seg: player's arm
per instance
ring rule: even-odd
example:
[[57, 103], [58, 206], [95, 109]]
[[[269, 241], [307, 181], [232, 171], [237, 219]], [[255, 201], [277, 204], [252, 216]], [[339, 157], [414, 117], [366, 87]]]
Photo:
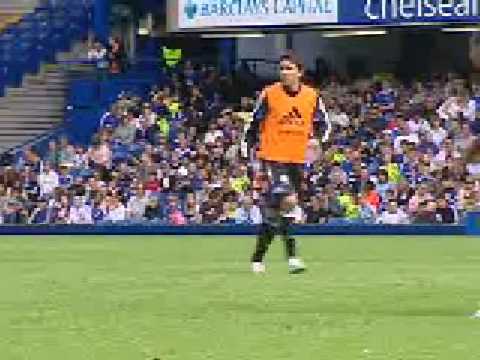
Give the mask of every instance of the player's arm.
[[324, 103], [320, 95], [317, 99], [316, 109], [314, 114], [313, 127], [313, 133], [316, 139], [321, 138], [322, 143], [326, 143], [329, 139], [331, 134], [332, 128], [330, 120]]
[[246, 141], [249, 151], [259, 142], [260, 127], [262, 123], [266, 117], [268, 108], [267, 99], [265, 90], [264, 89], [258, 98], [253, 111], [253, 119], [246, 134]]

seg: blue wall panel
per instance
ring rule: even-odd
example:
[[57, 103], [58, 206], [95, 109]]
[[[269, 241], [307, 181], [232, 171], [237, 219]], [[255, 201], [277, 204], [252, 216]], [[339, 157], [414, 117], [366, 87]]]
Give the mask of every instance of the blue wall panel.
[[[207, 225], [199, 226], [174, 226], [152, 225], [104, 225], [100, 226], [84, 225], [40, 225], [30, 226], [0, 226], [0, 235], [7, 235], [126, 235], [254, 235], [256, 232], [256, 226]], [[294, 233], [300, 235], [466, 235], [465, 227], [460, 225], [446, 226], [423, 225], [415, 226], [405, 226], [401, 225], [397, 226], [378, 225], [364, 226], [329, 226], [302, 225], [304, 226], [295, 226]]]

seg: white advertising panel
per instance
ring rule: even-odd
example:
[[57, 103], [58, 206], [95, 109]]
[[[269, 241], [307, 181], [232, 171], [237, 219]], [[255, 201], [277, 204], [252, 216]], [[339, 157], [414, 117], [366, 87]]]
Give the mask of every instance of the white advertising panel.
[[213, 27], [231, 27], [296, 25], [326, 23], [334, 23], [338, 22], [337, 0], [178, 0], [178, 29], [199, 29]]

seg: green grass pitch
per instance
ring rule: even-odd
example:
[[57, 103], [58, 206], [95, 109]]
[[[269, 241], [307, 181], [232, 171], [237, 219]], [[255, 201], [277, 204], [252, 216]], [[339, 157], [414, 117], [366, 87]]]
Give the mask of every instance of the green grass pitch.
[[5, 360], [94, 360], [261, 360], [299, 359], [307, 360], [480, 360], [480, 320], [469, 317], [480, 307], [480, 237], [399, 237], [387, 236], [353, 237], [329, 236], [301, 238], [301, 254], [309, 268], [305, 274], [288, 275], [281, 242], [275, 242], [267, 258], [267, 274], [252, 275], [248, 261], [255, 237], [223, 237], [121, 236], [9, 237], [0, 238], [0, 359]]

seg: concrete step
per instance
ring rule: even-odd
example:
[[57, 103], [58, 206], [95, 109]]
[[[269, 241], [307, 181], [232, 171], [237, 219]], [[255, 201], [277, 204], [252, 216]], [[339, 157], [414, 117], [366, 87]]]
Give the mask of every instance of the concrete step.
[[44, 130], [39, 131], [22, 129], [18, 129], [8, 130], [2, 129], [0, 132], [0, 140], [5, 137], [12, 137], [16, 136], [21, 137], [33, 137], [38, 135], [42, 133], [43, 131]]
[[70, 81], [64, 77], [60, 78], [49, 78], [31, 77], [26, 76], [23, 81], [23, 85], [27, 87], [29, 87], [29, 85], [58, 85], [67, 86]]
[[24, 79], [29, 80], [37, 80], [48, 81], [52, 80], [52, 81], [69, 79], [68, 78], [68, 74], [64, 72], [59, 72], [55, 71], [57, 72], [46, 72], [36, 75], [31, 75], [29, 74], [24, 77]]
[[38, 5], [39, 1], [37, 0], [2, 0], [2, 2], [0, 6], [0, 9], [6, 9], [10, 8], [25, 9], [33, 8]]
[[0, 20], [0, 33], [9, 26], [18, 23], [21, 19], [23, 17], [19, 16], [10, 16], [12, 17], [1, 19]]
[[0, 115], [0, 124], [10, 124], [14, 125], [19, 123], [26, 124], [34, 125], [39, 124], [39, 125], [48, 124], [56, 124], [62, 121], [62, 119], [55, 119], [42, 117], [42, 118], [36, 117], [38, 118], [26, 117], [14, 117], [10, 116]]
[[0, 99], [0, 106], [3, 107], [12, 105], [11, 106], [16, 108], [21, 105], [26, 106], [27, 108], [33, 105], [38, 105], [42, 107], [50, 106], [51, 107], [63, 107], [65, 103], [65, 96], [28, 96], [21, 94], [10, 94]]
[[69, 73], [73, 72], [82, 73], [88, 72], [97, 71], [97, 69], [96, 65], [90, 64], [85, 64], [81, 65], [73, 65], [68, 67], [67, 69]]
[[5, 131], [6, 133], [10, 130], [30, 130], [41, 131], [51, 129], [51, 128], [56, 126], [58, 124], [56, 123], [32, 123], [10, 122], [12, 123], [6, 122], [0, 122], [0, 133]]
[[54, 81], [58, 80], [62, 80], [66, 78], [67, 74], [65, 71], [61, 71], [55, 70], [57, 71], [43, 72], [41, 71], [37, 74], [33, 74], [35, 75], [29, 74], [25, 75], [24, 79], [29, 80], [42, 80], [42, 81], [46, 80], [50, 80]]
[[42, 133], [38, 133], [36, 134], [30, 135], [26, 135], [20, 136], [22, 135], [10, 135], [0, 136], [0, 144], [11, 144], [15, 145], [20, 144], [41, 134]]
[[0, 106], [4, 105], [15, 104], [22, 104], [26, 105], [31, 104], [50, 104], [64, 107], [66, 101], [64, 96], [30, 96], [22, 94], [18, 95], [9, 95], [3, 98], [0, 98]]
[[63, 117], [64, 111], [55, 110], [35, 109], [22, 109], [14, 110], [4, 109], [0, 109], [0, 116], [21, 117], [50, 118]]
[[32, 80], [26, 81], [28, 80], [23, 80], [22, 84], [18, 87], [15, 89], [26, 88], [35, 90], [40, 89], [59, 89], [63, 90], [68, 89], [69, 85], [67, 80], [67, 82], [52, 82], [50, 83], [46, 81]]
[[22, 16], [27, 15], [25, 14], [35, 11], [33, 10], [35, 9], [30, 6], [15, 6], [17, 5], [12, 6], [8, 6], [4, 4], [0, 5], [0, 13], [4, 15], [9, 15]]
[[16, 13], [0, 12], [0, 23], [5, 24], [13, 23], [18, 21], [22, 18], [24, 14], [23, 12], [19, 13]]
[[20, 88], [8, 88], [6, 92], [7, 97], [13, 96], [17, 97], [18, 96], [44, 97], [52, 97], [50, 98], [60, 97], [65, 98], [67, 91], [66, 89], [42, 89]]
[[[64, 91], [64, 92], [68, 91], [68, 87], [69, 88], [67, 84], [51, 84], [43, 83], [45, 84], [37, 83], [33, 84], [25, 84], [22, 88], [24, 89], [35, 90], [56, 91]], [[21, 89], [20, 88], [16, 88], [19, 89]]]
[[37, 0], [2, 0], [2, 2], [0, 8], [9, 7], [34, 7], [38, 5], [39, 1]]
[[64, 83], [68, 84], [71, 81], [70, 78], [69, 74], [61, 74], [53, 75], [46, 74], [48, 75], [43, 75], [43, 80], [47, 83]]
[[32, 6], [36, 6], [39, 4], [39, 0], [1, 0], [3, 1], [2, 4], [9, 5], [13, 5]]
[[61, 69], [61, 65], [59, 64], [44, 64], [41, 66], [41, 70], [42, 72], [53, 71], [57, 71]]
[[23, 109], [35, 110], [39, 110], [41, 111], [45, 110], [60, 111], [64, 111], [65, 107], [64, 103], [51, 103], [46, 102], [42, 103], [23, 101], [25, 102], [4, 102], [0, 101], [0, 110], [9, 109], [15, 111], [23, 111]]

